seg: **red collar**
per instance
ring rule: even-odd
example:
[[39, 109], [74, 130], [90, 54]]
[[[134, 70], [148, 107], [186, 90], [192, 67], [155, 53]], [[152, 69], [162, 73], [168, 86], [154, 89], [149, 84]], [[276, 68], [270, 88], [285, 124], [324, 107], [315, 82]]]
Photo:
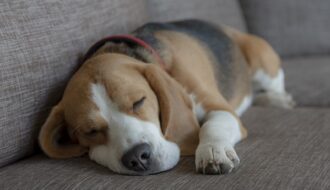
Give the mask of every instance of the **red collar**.
[[94, 44], [87, 52], [83, 60], [84, 62], [89, 58], [101, 47], [106, 43], [109, 42], [122, 42], [133, 43], [138, 45], [141, 46], [147, 50], [155, 57], [157, 61], [161, 66], [162, 68], [166, 70], [166, 66], [164, 61], [161, 58], [157, 51], [144, 41], [134, 36], [130, 35], [112, 35], [114, 36], [109, 36], [102, 39]]

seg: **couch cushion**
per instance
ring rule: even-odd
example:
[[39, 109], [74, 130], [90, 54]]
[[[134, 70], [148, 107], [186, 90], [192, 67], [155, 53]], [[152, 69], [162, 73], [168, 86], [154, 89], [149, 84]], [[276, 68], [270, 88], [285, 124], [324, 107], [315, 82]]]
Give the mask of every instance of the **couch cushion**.
[[298, 104], [298, 106], [328, 107], [330, 106], [330, 55], [325, 57], [303, 57], [291, 59], [284, 60], [284, 70], [286, 74], [286, 82], [287, 90], [291, 93]]
[[195, 173], [194, 164], [194, 159], [190, 157], [182, 159], [177, 167], [171, 171], [151, 176], [121, 176], [113, 173], [103, 167], [93, 163], [86, 158], [79, 158], [64, 160], [52, 160], [40, 155], [0, 169], [0, 188], [5, 189], [50, 189], [238, 189], [260, 189], [264, 190], [283, 189], [295, 189], [299, 190], [306, 189], [330, 189], [330, 137], [330, 129], [328, 124], [330, 120], [330, 110], [323, 109], [301, 109], [286, 111], [278, 109], [260, 108], [252, 108], [243, 117], [243, 122], [249, 131], [249, 137], [237, 145], [237, 152], [241, 159], [241, 165], [239, 169], [231, 174], [223, 176], [205, 176]]
[[45, 117], [47, 112], [59, 99], [63, 91], [64, 86], [70, 76], [77, 67], [78, 57], [84, 53], [95, 41], [109, 34], [127, 32], [142, 24], [146, 21], [144, 0], [101, 0], [97, 1], [83, 0], [62, 1], [42, 0], [34, 0], [28, 1], [20, 0], [0, 1], [0, 34], [1, 38], [0, 49], [0, 61], [1, 65], [0, 76], [0, 166], [11, 162], [31, 153], [35, 144], [38, 130]]
[[244, 0], [240, 0], [246, 20], [247, 26], [250, 32], [261, 36], [271, 43], [278, 52], [282, 55], [289, 56], [307, 54], [313, 54], [330, 53], [330, 24], [329, 19], [330, 5], [330, 1], [324, 0]]
[[163, 1], [157, 0], [148, 0], [148, 7], [150, 14], [150, 16], [153, 21], [168, 21], [181, 19], [192, 18], [196, 18], [201, 19], [219, 24], [226, 24], [232, 26], [241, 30], [245, 31], [245, 25], [239, 4], [237, 0], [167, 0]]

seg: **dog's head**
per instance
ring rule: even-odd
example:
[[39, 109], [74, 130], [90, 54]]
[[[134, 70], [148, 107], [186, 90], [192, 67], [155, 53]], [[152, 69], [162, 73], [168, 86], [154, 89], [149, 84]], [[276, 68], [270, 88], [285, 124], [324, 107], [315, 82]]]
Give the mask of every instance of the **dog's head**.
[[52, 110], [41, 130], [39, 137], [41, 147], [46, 154], [54, 158], [68, 158], [82, 155], [88, 152], [90, 158], [116, 172], [124, 174], [143, 175], [161, 172], [174, 167], [178, 161], [181, 153], [186, 155], [193, 154], [198, 142], [198, 124], [193, 112], [193, 106], [190, 98], [183, 88], [164, 71], [155, 65], [146, 64], [125, 55], [117, 54], [101, 54], [90, 59], [77, 71], [68, 84], [61, 101]]

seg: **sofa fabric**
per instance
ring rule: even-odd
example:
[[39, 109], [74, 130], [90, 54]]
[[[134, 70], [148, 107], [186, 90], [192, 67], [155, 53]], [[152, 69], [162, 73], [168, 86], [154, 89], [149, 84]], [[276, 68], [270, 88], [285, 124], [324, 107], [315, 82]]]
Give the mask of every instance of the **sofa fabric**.
[[312, 57], [301, 57], [292, 59], [288, 59], [284, 60], [283, 66], [286, 77], [286, 85], [287, 89], [293, 96], [299, 107], [317, 107], [330, 108], [330, 56], [314, 56]]
[[330, 189], [330, 165], [327, 163], [330, 159], [330, 144], [330, 132], [328, 124], [330, 120], [330, 110], [308, 109], [300, 109], [288, 111], [266, 108], [251, 108], [243, 117], [243, 122], [249, 131], [249, 137], [237, 145], [236, 149], [241, 159], [241, 165], [234, 173], [227, 175], [202, 175], [195, 173], [193, 157], [183, 158], [173, 170], [160, 174], [148, 176], [124, 176], [113, 173], [106, 168], [89, 161], [87, 157], [64, 160], [53, 160], [41, 155], [36, 156], [3, 168], [0, 172], [0, 186], [2, 190], [11, 189], [20, 189], [25, 186], [29, 189], [124, 189], [229, 189], [233, 190], [250, 189], [259, 189], [266, 190], [281, 189], [300, 190], [311, 189], [326, 190]]
[[148, 0], [148, 8], [151, 21], [168, 21], [185, 19], [190, 18], [196, 18], [205, 20], [210, 21], [217, 24], [225, 24], [236, 28], [242, 31], [246, 31], [245, 24], [241, 10], [239, 4], [237, 0]]
[[249, 32], [256, 34], [263, 37], [272, 44], [279, 53], [284, 56], [291, 56], [313, 54], [323, 54], [330, 53], [330, 22], [329, 18], [330, 6], [330, 1], [326, 0], [257, 0], [240, 0]]
[[146, 22], [147, 14], [145, 0], [98, 0], [96, 4], [88, 0], [57, 1], [47, 0], [18, 0], [12, 1], [6, 0], [0, 2], [0, 36], [1, 40], [0, 47], [0, 119], [0, 167], [32, 153], [37, 141], [37, 133], [49, 110], [60, 98], [67, 80], [78, 66], [79, 58], [95, 41], [107, 35], [130, 31]]
[[[259, 189], [266, 190], [281, 189], [300, 190], [311, 189], [326, 190], [330, 189], [330, 127], [330, 87], [330, 25], [329, 21], [330, 3], [326, 0], [309, 1], [305, 0], [215, 0], [99, 0], [95, 1], [85, 0], [58, 1], [48, 0], [1, 0], [0, 5], [0, 189], [125, 189]], [[248, 138], [235, 146], [241, 161], [239, 169], [228, 175], [202, 175], [195, 172], [194, 157], [183, 157], [175, 168], [170, 171], [151, 176], [128, 176], [115, 174], [108, 169], [89, 160], [87, 156], [62, 160], [51, 159], [40, 153], [36, 153], [38, 132], [50, 110], [60, 99], [67, 81], [79, 66], [80, 59], [87, 49], [96, 41], [105, 36], [117, 33], [126, 33], [149, 21], [168, 21], [187, 18], [198, 18], [220, 24], [227, 24], [243, 31], [247, 30], [263, 37], [272, 44], [283, 57], [295, 57], [283, 61], [287, 90], [292, 94], [298, 105], [295, 109], [287, 110], [272, 108], [252, 107], [243, 115], [242, 120], [249, 133]], [[313, 57], [301, 57], [301, 55], [313, 55]], [[315, 54], [328, 54], [323, 56]]]

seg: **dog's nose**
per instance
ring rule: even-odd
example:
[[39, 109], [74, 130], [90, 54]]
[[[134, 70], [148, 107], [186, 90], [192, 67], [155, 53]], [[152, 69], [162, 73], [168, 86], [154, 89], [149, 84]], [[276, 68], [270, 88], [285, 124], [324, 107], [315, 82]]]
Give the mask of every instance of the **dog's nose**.
[[149, 144], [144, 143], [135, 146], [126, 153], [123, 155], [122, 160], [121, 160], [123, 164], [127, 169], [140, 172], [142, 171], [146, 171], [150, 169], [152, 160], [151, 148]]

